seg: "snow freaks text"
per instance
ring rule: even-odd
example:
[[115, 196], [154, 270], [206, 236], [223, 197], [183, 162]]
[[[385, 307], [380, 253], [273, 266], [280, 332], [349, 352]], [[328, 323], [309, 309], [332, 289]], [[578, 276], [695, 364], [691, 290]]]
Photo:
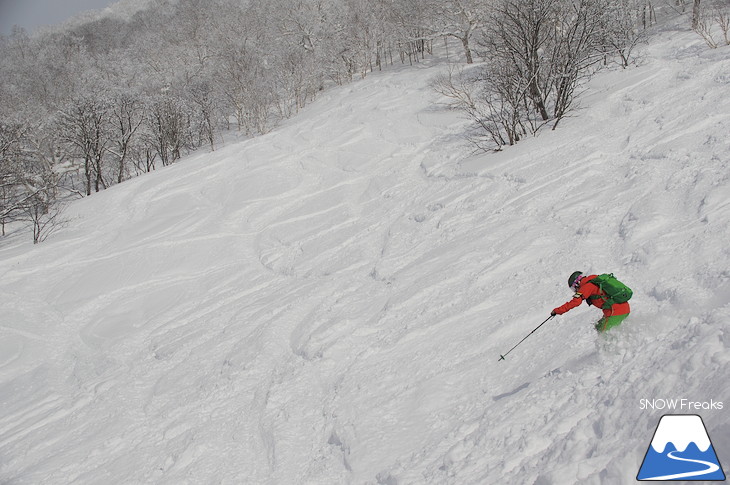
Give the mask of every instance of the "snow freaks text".
[[639, 406], [641, 410], [660, 410], [683, 411], [716, 410], [723, 410], [723, 402], [711, 400], [709, 401], [695, 401], [683, 398], [671, 399], [661, 399], [640, 399]]

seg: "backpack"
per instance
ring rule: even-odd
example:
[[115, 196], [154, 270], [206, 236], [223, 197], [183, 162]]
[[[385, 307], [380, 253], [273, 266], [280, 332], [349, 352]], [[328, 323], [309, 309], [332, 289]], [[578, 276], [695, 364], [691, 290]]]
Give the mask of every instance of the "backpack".
[[628, 302], [633, 295], [633, 291], [627, 286], [614, 277], [613, 273], [609, 274], [601, 274], [590, 280], [587, 281], [597, 286], [605, 295], [592, 295], [588, 300], [600, 299], [604, 299], [606, 302], [602, 305], [602, 309], [609, 309], [615, 304]]

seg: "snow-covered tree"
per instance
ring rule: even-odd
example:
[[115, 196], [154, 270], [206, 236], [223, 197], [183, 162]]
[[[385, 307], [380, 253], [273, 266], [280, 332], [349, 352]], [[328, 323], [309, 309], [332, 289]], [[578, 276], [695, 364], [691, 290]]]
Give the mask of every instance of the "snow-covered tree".
[[490, 12], [492, 2], [481, 0], [431, 0], [427, 4], [428, 10], [435, 33], [456, 38], [462, 44], [466, 61], [469, 64], [473, 63], [473, 58], [471, 42], [473, 36], [485, 23]]
[[129, 161], [131, 153], [137, 140], [137, 134], [144, 120], [144, 111], [145, 107], [142, 99], [137, 93], [120, 91], [112, 99], [109, 114], [109, 129], [110, 145], [107, 151], [116, 158], [115, 163], [117, 176], [116, 181], [120, 183], [129, 177]]
[[104, 178], [104, 162], [111, 143], [109, 128], [111, 108], [107, 100], [93, 94], [74, 98], [68, 102], [60, 109], [57, 126], [60, 138], [65, 144], [74, 157], [82, 160], [86, 195], [91, 195], [93, 186], [94, 191], [98, 192], [108, 186]]
[[23, 177], [23, 156], [22, 141], [25, 135], [25, 127], [17, 123], [6, 123], [0, 122], [0, 234], [4, 236], [7, 224], [17, 219], [18, 214], [23, 208], [27, 201], [27, 195], [24, 190]]

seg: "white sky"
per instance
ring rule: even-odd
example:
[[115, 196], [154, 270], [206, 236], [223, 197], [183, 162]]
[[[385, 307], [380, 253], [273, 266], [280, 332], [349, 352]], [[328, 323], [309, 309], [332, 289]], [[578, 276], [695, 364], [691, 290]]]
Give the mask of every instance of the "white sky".
[[103, 8], [115, 2], [117, 0], [0, 0], [0, 34], [9, 34], [13, 25], [17, 24], [30, 32], [35, 31], [38, 27], [58, 24], [79, 13], [84, 11]]

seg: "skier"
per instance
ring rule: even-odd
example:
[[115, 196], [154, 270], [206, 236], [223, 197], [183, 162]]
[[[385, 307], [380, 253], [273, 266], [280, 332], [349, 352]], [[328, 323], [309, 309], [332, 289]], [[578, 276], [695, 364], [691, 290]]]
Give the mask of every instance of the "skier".
[[[551, 316], [559, 315], [563, 314], [572, 309], [577, 307], [584, 301], [603, 310], [603, 316], [595, 325], [596, 330], [600, 332], [604, 332], [621, 324], [630, 312], [630, 307], [628, 301], [618, 303], [613, 301], [613, 297], [609, 296], [604, 289], [593, 283], [594, 279], [598, 278], [598, 275], [583, 276], [582, 272], [576, 271], [570, 275], [568, 282], [569, 286], [575, 293], [572, 299], [564, 304], [556, 308], [551, 312]], [[612, 280], [628, 290], [628, 288], [617, 280]], [[630, 289], [629, 291], [627, 301], [631, 294]], [[601, 275], [602, 278], [608, 275]], [[613, 274], [609, 276], [613, 279]]]

